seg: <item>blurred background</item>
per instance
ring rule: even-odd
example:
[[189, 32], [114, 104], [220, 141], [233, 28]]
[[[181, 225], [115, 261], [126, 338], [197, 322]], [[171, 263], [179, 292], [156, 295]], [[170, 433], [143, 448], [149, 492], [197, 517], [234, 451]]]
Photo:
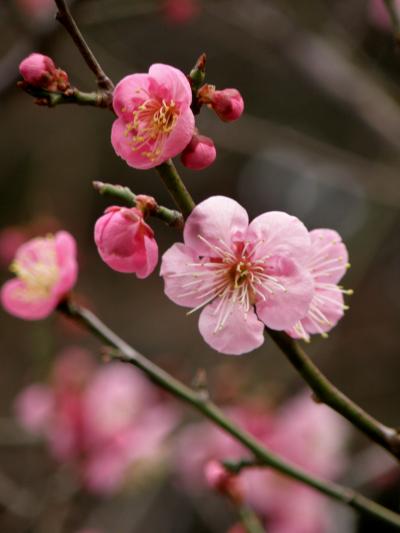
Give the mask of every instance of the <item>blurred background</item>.
[[[197, 119], [200, 132], [214, 139], [218, 152], [216, 163], [200, 173], [178, 166], [196, 202], [218, 193], [236, 198], [252, 217], [269, 210], [283, 210], [299, 217], [310, 228], [336, 228], [348, 246], [352, 267], [343, 282], [354, 291], [345, 317], [326, 340], [315, 338], [307, 349], [318, 365], [338, 387], [387, 425], [399, 426], [400, 269], [400, 58], [381, 0], [310, 0], [304, 3], [287, 0], [200, 0], [194, 2], [130, 0], [76, 0], [72, 9], [86, 38], [113, 82], [132, 72], [146, 72], [153, 62], [169, 63], [188, 73], [200, 53], [207, 52], [207, 81], [221, 88], [238, 87], [246, 103], [243, 118], [231, 124], [222, 123], [206, 108]], [[191, 383], [199, 369], [205, 369], [212, 398], [230, 403], [243, 393], [255, 394], [271, 409], [303, 389], [301, 381], [269, 339], [253, 354], [233, 359], [214, 352], [201, 340], [197, 325], [198, 317], [173, 304], [163, 293], [163, 284], [156, 272], [145, 280], [111, 271], [99, 258], [93, 240], [93, 225], [109, 202], [91, 189], [92, 179], [127, 185], [136, 193], [152, 194], [163, 205], [173, 206], [155, 171], [135, 171], [116, 156], [109, 141], [113, 116], [104, 110], [65, 105], [52, 109], [34, 105], [32, 98], [16, 88], [19, 62], [32, 51], [49, 54], [80, 90], [94, 90], [94, 80], [66, 32], [54, 22], [54, 4], [41, 0], [3, 0], [0, 5], [0, 227], [1, 281], [9, 278], [8, 267], [16, 242], [62, 228], [74, 234], [79, 245], [80, 274], [75, 294], [110, 326], [142, 352], [180, 378]], [[220, 496], [192, 497], [175, 480], [170, 458], [158, 474], [105, 498], [77, 488], [43, 442], [22, 431], [15, 420], [13, 404], [18, 393], [31, 383], [47, 381], [56, 354], [65, 346], [80, 345], [99, 355], [99, 342], [57, 317], [29, 324], [0, 311], [1, 328], [0, 345], [3, 370], [0, 374], [0, 532], [74, 533], [90, 527], [102, 533], [149, 533], [224, 532], [235, 522], [234, 512]], [[359, 435], [351, 435], [349, 468], [341, 476], [347, 483], [399, 510], [400, 492], [396, 475], [386, 475], [394, 464]], [[335, 506], [332, 524], [315, 532], [391, 531]], [[152, 219], [161, 252], [181, 237], [175, 231]]]

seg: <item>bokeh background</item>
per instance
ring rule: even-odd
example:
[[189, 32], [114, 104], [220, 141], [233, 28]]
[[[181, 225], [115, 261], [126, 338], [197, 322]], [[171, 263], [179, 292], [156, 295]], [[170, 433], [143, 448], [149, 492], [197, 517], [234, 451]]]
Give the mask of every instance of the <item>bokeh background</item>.
[[[200, 131], [214, 139], [218, 152], [216, 163], [203, 172], [189, 171], [176, 162], [196, 202], [216, 193], [236, 198], [254, 216], [269, 210], [284, 210], [302, 219], [309, 228], [330, 227], [340, 232], [348, 246], [352, 265], [344, 284], [355, 291], [345, 318], [326, 340], [314, 338], [308, 352], [332, 381], [378, 418], [394, 426], [399, 425], [400, 323], [400, 156], [400, 57], [389, 26], [366, 0], [310, 0], [303, 2], [284, 0], [198, 0], [198, 12], [183, 20], [175, 20], [161, 0], [77, 0], [73, 6], [78, 22], [107, 73], [116, 82], [128, 73], [145, 72], [153, 62], [166, 62], [188, 72], [201, 52], [207, 52], [207, 80], [219, 88], [238, 87], [247, 105], [240, 121], [222, 124], [210, 110], [203, 110], [198, 121]], [[233, 359], [213, 352], [202, 340], [197, 330], [197, 315], [188, 316], [164, 296], [162, 282], [156, 272], [146, 280], [115, 273], [100, 261], [93, 240], [93, 225], [109, 202], [91, 189], [92, 179], [128, 185], [137, 193], [152, 194], [163, 205], [173, 206], [155, 171], [135, 171], [117, 158], [110, 143], [111, 114], [99, 109], [67, 106], [50, 109], [34, 105], [31, 97], [16, 88], [19, 61], [32, 50], [50, 54], [80, 90], [93, 90], [94, 80], [65, 31], [53, 21], [52, 7], [34, 15], [27, 0], [3, 0], [0, 5], [0, 228], [17, 227], [29, 236], [62, 227], [77, 237], [80, 253], [80, 275], [76, 293], [109, 325], [152, 359], [189, 383], [200, 368], [206, 371], [212, 396], [217, 399], [224, 397], [220, 384], [241, 375], [251, 376], [251, 387], [273, 404], [303, 388], [299, 378], [269, 340], [253, 354]], [[25, 323], [0, 311], [1, 328], [0, 419], [0, 532], [74, 532], [86, 525], [101, 525], [105, 532], [224, 532], [231, 520], [231, 510], [216, 497], [203, 502], [189, 498], [167, 475], [103, 501], [82, 493], [72, 499], [58, 469], [40, 442], [33, 441], [20, 431], [13, 418], [13, 402], [17, 393], [30, 382], [45, 379], [55, 354], [64, 346], [80, 344], [99, 354], [99, 343], [54, 317], [38, 323]], [[365, 458], [371, 452], [365, 439], [354, 434], [351, 447], [354, 460], [345, 481], [364, 488]], [[356, 522], [353, 515], [339, 508], [334, 531], [378, 531], [376, 524]], [[181, 236], [155, 219], [152, 223], [162, 252]], [[366, 492], [398, 508], [399, 492], [395, 482], [382, 492], [367, 482]], [[24, 506], [31, 497], [49, 499], [42, 517], [30, 520]], [[392, 464], [379, 454], [373, 463], [384, 470]], [[4, 258], [0, 276], [3, 281], [9, 276]]]

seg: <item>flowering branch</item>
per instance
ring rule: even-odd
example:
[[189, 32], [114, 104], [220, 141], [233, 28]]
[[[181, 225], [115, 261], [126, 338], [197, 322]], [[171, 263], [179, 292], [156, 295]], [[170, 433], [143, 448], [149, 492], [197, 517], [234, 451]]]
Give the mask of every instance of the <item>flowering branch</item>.
[[43, 88], [34, 86], [21, 81], [17, 85], [26, 92], [37, 99], [36, 103], [40, 105], [45, 105], [49, 107], [54, 107], [63, 104], [74, 104], [98, 107], [103, 108], [111, 108], [111, 95], [105, 91], [84, 92], [74, 88], [67, 89], [65, 92], [50, 91]]
[[195, 206], [195, 204], [190, 194], [184, 184], [172, 160], [170, 160], [156, 167], [156, 169], [177, 206], [181, 211], [185, 219], [189, 215]]
[[[102, 195], [110, 196], [125, 202], [130, 206], [135, 207], [137, 204], [137, 196], [127, 187], [119, 185], [113, 185], [108, 183], [104, 183], [100, 181], [94, 181], [93, 184], [94, 189]], [[148, 214], [161, 220], [171, 227], [182, 229], [184, 224], [184, 221], [182, 215], [179, 211], [169, 209], [156, 203], [150, 208]]]
[[154, 383], [197, 410], [247, 448], [262, 465], [268, 466], [286, 476], [301, 482], [334, 499], [348, 505], [357, 510], [371, 515], [393, 525], [400, 529], [400, 515], [370, 500], [352, 489], [313, 476], [275, 455], [262, 445], [252, 436], [227, 418], [217, 406], [200, 394], [179, 381], [149, 360], [121, 339], [92, 313], [88, 310], [66, 300], [57, 307], [63, 313], [82, 325], [114, 350], [108, 352], [114, 358], [133, 365], [142, 370]]
[[372, 440], [383, 447], [398, 459], [400, 459], [400, 435], [395, 429], [385, 425], [374, 418], [366, 412], [332, 384], [322, 373], [316, 366], [299, 344], [283, 332], [271, 330], [267, 328], [269, 334], [281, 350], [311, 388], [315, 394], [318, 401], [320, 401], [328, 405], [343, 416]]

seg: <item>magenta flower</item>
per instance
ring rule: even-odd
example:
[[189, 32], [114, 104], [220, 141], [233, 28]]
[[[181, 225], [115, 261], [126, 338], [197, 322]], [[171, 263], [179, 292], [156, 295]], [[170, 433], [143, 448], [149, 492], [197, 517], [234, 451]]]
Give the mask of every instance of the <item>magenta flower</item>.
[[1, 301], [4, 308], [11, 314], [27, 320], [38, 320], [46, 317], [56, 308], [58, 304], [74, 285], [77, 278], [78, 267], [76, 257], [76, 244], [74, 239], [68, 232], [61, 231], [52, 236], [48, 236], [44, 238], [33, 238], [19, 247], [10, 269], [15, 273], [17, 277], [6, 282], [1, 290]]
[[339, 235], [336, 231], [328, 229], [317, 229], [310, 232], [311, 244], [311, 252], [307, 264], [315, 283], [315, 290], [314, 295], [306, 315], [287, 331], [290, 336], [303, 339], [309, 342], [310, 334], [319, 334], [323, 336], [335, 326], [342, 317], [347, 307], [344, 303], [343, 294], [352, 294], [352, 290], [345, 290], [337, 284], [344, 275], [348, 267], [348, 252]]
[[221, 90], [216, 90], [214, 86], [206, 84], [199, 91], [199, 98], [201, 102], [211, 107], [222, 121], [229, 122], [236, 120], [242, 115], [244, 108], [244, 101], [239, 91], [234, 88], [229, 88]]
[[190, 312], [203, 308], [199, 321], [200, 332], [207, 343], [219, 352], [237, 355], [253, 350], [263, 343], [264, 324], [273, 329], [282, 330], [290, 328], [306, 314], [313, 295], [314, 285], [312, 277], [304, 265], [309, 253], [310, 239], [307, 229], [298, 219], [283, 212], [270, 212], [259, 216], [249, 224], [247, 212], [234, 200], [221, 196], [214, 196], [197, 205], [187, 220], [184, 230], [184, 244], [176, 243], [163, 255], [161, 273], [164, 278], [166, 295], [177, 304], [194, 309]]
[[195, 134], [182, 153], [181, 158], [182, 164], [186, 167], [195, 170], [201, 170], [211, 165], [216, 160], [216, 149], [213, 141], [208, 137], [201, 135]]
[[190, 108], [192, 97], [191, 87], [185, 75], [177, 69], [168, 65], [160, 64], [153, 64], [150, 68], [148, 74], [141, 73], [127, 76], [118, 83], [114, 92], [113, 103], [114, 109], [118, 117], [112, 126], [111, 141], [116, 153], [132, 167], [140, 169], [146, 169], [154, 167], [179, 154], [191, 140], [194, 130], [194, 116]]
[[156, 267], [158, 260], [158, 246], [151, 228], [144, 221], [142, 210], [135, 208], [127, 208], [115, 206], [107, 208], [105, 214], [97, 220], [95, 227], [95, 240], [100, 256], [109, 267], [119, 272], [136, 274], [138, 278], [143, 279], [150, 275]]

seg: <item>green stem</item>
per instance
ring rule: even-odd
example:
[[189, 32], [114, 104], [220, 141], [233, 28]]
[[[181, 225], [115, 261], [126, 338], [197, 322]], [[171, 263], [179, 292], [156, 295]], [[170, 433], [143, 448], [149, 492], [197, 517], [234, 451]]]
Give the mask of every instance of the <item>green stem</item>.
[[[108, 183], [104, 183], [100, 181], [94, 181], [93, 184], [94, 188], [102, 195], [110, 196], [123, 201], [132, 207], [136, 206], [136, 195], [127, 187], [119, 185], [113, 185]], [[150, 215], [160, 219], [168, 225], [182, 230], [184, 223], [184, 221], [181, 213], [175, 210], [172, 210], [158, 204], [150, 210]]]
[[64, 104], [74, 104], [112, 109], [112, 101], [111, 94], [103, 91], [83, 92], [75, 88], [62, 92], [48, 91], [44, 89], [26, 84], [22, 82], [18, 85], [29, 94], [38, 99], [38, 103], [52, 107]]
[[156, 168], [162, 180], [167, 188], [175, 203], [182, 213], [185, 219], [189, 215], [195, 206], [195, 204], [190, 194], [186, 188], [172, 160], [169, 160], [158, 166]]
[[238, 509], [240, 518], [243, 525], [247, 533], [266, 533], [265, 527], [263, 527], [256, 514], [248, 505], [242, 504]]
[[326, 404], [339, 413], [349, 421], [357, 428], [375, 442], [383, 447], [398, 459], [400, 459], [400, 435], [396, 430], [383, 424], [366, 412], [332, 384], [319, 370], [299, 344], [283, 332], [271, 330], [267, 328], [269, 334], [288, 359], [315, 393], [317, 400]]
[[301, 482], [338, 501], [348, 505], [353, 508], [373, 516], [393, 525], [400, 529], [400, 515], [368, 499], [352, 489], [313, 476], [275, 455], [266, 448], [251, 435], [229, 420], [219, 408], [200, 394], [183, 384], [135, 350], [120, 338], [87, 309], [75, 305], [68, 301], [64, 301], [59, 307], [59, 310], [79, 323], [95, 334], [99, 339], [118, 351], [113, 356], [121, 361], [129, 363], [139, 368], [155, 383], [194, 408], [234, 438], [250, 451], [259, 462], [290, 478]]

